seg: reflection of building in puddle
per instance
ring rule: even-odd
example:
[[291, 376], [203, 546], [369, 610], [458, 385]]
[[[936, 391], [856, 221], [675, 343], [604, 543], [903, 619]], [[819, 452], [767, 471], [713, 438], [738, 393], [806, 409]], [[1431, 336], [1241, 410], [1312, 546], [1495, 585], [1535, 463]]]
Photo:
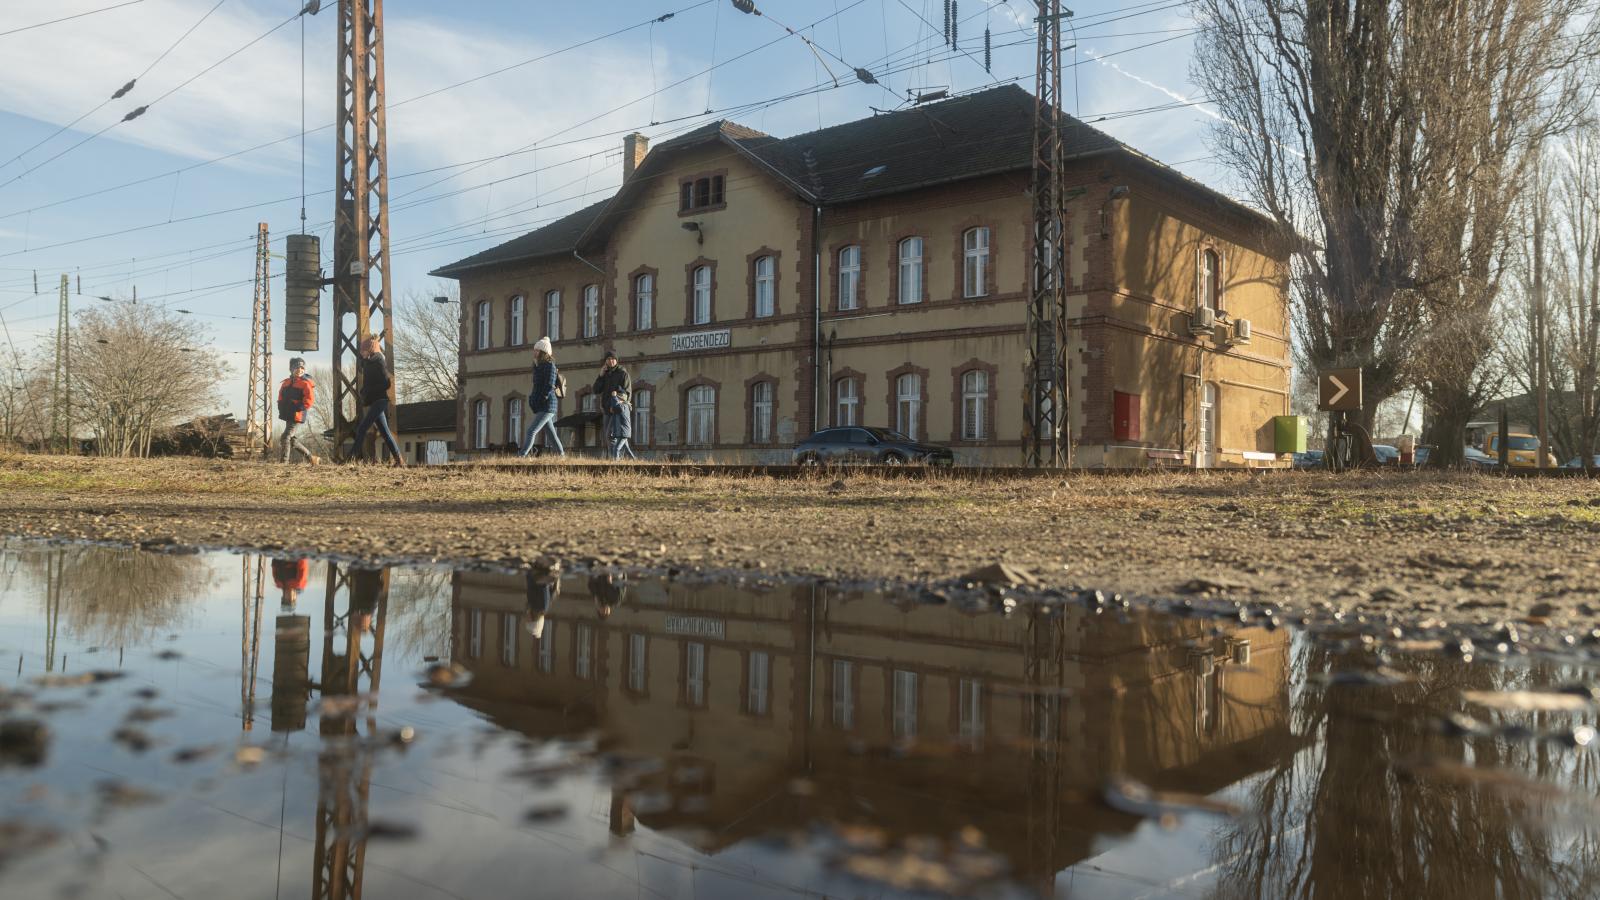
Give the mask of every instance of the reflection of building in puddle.
[[525, 626], [531, 580], [481, 573], [457, 573], [452, 592], [452, 656], [474, 674], [457, 698], [503, 726], [540, 738], [600, 729], [621, 756], [648, 760], [612, 805], [613, 832], [626, 833], [636, 821], [653, 828], [677, 828], [706, 852], [819, 821], [872, 826], [890, 841], [910, 835], [949, 835], [975, 825], [1009, 858], [1016, 875], [1040, 880], [1091, 854], [1096, 836], [1129, 832], [1138, 820], [1107, 810], [1097, 798], [1109, 775], [1125, 775], [1155, 786], [1209, 794], [1260, 770], [1297, 745], [1288, 735], [1287, 635], [1208, 621], [1118, 617], [1070, 606], [1059, 615], [962, 615], [939, 605], [903, 604], [805, 586], [759, 592], [729, 585], [645, 581], [592, 587], [587, 578], [565, 577], [535, 639]]

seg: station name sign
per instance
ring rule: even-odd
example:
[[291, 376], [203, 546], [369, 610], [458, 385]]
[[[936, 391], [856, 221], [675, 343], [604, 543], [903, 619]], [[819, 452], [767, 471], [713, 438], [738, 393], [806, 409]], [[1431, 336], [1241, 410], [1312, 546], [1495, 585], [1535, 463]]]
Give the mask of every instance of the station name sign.
[[699, 616], [667, 615], [665, 619], [665, 630], [666, 634], [703, 637], [715, 639], [725, 639], [725, 620]]
[[671, 335], [670, 346], [671, 352], [680, 352], [727, 348], [731, 346], [731, 329], [727, 329]]

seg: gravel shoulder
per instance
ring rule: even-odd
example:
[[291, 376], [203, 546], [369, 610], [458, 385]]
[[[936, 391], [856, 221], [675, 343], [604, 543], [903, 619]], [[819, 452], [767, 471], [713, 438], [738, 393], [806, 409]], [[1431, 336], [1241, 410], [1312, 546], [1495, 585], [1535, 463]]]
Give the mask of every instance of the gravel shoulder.
[[1581, 479], [1520, 480], [1473, 473], [1247, 473], [1080, 475], [1064, 478], [889, 478], [863, 472], [800, 478], [647, 475], [626, 467], [529, 465], [514, 472], [469, 465], [429, 468], [315, 467], [188, 459], [134, 460], [0, 456], [0, 534], [129, 542], [151, 541], [351, 555], [513, 562], [545, 554], [604, 564], [764, 570], [772, 573], [912, 581], [949, 578], [1000, 560], [1030, 571], [1048, 586], [1096, 588], [1146, 596], [1213, 595], [1276, 603], [1331, 600], [1345, 607], [1451, 619], [1529, 618], [1588, 628], [1600, 624], [1600, 481]]

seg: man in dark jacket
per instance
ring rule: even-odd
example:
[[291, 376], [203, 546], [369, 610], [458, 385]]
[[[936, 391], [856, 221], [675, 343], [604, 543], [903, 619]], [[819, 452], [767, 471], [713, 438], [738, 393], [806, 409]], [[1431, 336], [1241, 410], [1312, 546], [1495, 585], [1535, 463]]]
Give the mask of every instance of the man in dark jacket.
[[389, 406], [388, 393], [392, 382], [377, 337], [368, 337], [360, 343], [361, 399], [365, 412], [356, 429], [352, 458], [359, 458], [368, 431], [375, 423], [395, 465], [405, 466], [404, 459], [388, 423], [387, 414]]
[[[631, 380], [627, 372], [619, 364], [615, 352], [607, 350], [601, 371], [594, 384], [594, 395], [598, 400], [603, 416], [601, 433], [609, 439], [617, 429], [616, 417], [625, 414], [621, 410], [623, 404], [629, 402], [631, 391]], [[613, 449], [614, 458], [617, 452]]]
[[290, 360], [291, 375], [281, 383], [277, 401], [279, 417], [285, 424], [281, 439], [281, 460], [286, 463], [291, 461], [294, 453], [298, 453], [314, 465], [321, 461], [300, 443], [306, 433], [308, 426], [306, 419], [314, 402], [314, 383], [306, 373], [306, 365], [303, 358], [296, 357]]

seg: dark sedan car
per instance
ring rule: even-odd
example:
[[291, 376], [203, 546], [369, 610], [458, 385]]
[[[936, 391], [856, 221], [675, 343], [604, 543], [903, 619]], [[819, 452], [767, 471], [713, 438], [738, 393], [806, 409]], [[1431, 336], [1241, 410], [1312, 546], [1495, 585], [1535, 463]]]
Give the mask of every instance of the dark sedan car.
[[794, 463], [802, 465], [876, 464], [897, 465], [911, 463], [934, 465], [953, 465], [953, 453], [949, 448], [914, 440], [896, 431], [871, 427], [838, 427], [818, 431], [797, 444], [793, 455]]

